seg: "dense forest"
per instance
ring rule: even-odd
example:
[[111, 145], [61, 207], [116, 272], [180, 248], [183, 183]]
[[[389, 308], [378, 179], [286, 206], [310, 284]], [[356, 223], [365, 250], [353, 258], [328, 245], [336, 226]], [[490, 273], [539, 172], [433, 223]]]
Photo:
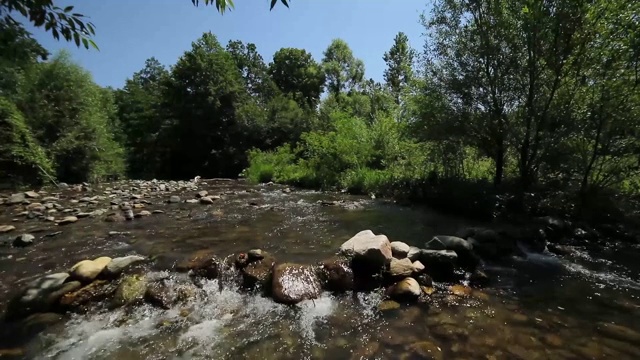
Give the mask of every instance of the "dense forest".
[[[382, 83], [367, 78], [364, 64], [343, 40], [333, 39], [319, 60], [303, 49], [282, 47], [267, 63], [254, 44], [234, 41], [222, 45], [213, 33], [204, 33], [173, 65], [165, 66], [152, 57], [118, 89], [102, 88], [64, 52], [52, 56], [23, 29], [3, 21], [0, 31], [0, 182], [26, 183], [99, 181], [116, 177], [178, 179], [201, 177], [245, 177], [249, 180], [408, 198], [482, 214], [493, 214], [498, 205], [536, 212], [545, 204], [542, 194], [568, 210], [596, 199], [595, 204], [622, 194], [631, 199], [640, 189], [640, 2], [629, 0], [484, 0], [439, 0], [419, 19], [425, 27], [422, 47], [412, 49], [406, 35], [399, 32], [383, 57], [387, 65]], [[513, 205], [496, 204], [496, 194], [512, 194]], [[74, 41], [89, 47], [82, 37]]]

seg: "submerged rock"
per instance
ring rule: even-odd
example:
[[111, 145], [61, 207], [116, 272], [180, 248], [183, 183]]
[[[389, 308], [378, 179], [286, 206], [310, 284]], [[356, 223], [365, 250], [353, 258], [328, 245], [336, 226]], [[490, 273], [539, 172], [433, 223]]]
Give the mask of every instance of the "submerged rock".
[[285, 263], [274, 266], [273, 271], [271, 295], [276, 302], [288, 304], [294, 304], [304, 300], [313, 299], [317, 298], [321, 292], [321, 282], [316, 271], [313, 266], [296, 264]]

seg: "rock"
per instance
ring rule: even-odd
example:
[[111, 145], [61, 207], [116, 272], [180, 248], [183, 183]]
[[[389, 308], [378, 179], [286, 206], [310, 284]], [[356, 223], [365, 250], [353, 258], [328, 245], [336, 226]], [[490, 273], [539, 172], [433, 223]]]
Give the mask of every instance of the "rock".
[[125, 232], [113, 231], [109, 231], [108, 236], [112, 237], [117, 236], [121, 236], [130, 235], [130, 232], [126, 231]]
[[89, 212], [80, 212], [75, 215], [78, 219], [83, 218], [89, 217], [93, 214]]
[[407, 256], [411, 261], [415, 261], [419, 259], [421, 251], [421, 249], [417, 247], [413, 246], [411, 246], [408, 252]]
[[410, 250], [410, 247], [406, 243], [398, 241], [395, 241], [390, 243], [391, 248], [393, 257], [400, 259], [406, 258]]
[[[44, 313], [37, 313], [29, 316], [21, 321], [19, 326], [20, 330], [21, 336], [30, 337], [35, 335], [43, 331], [49, 327], [61, 321], [63, 318], [61, 314], [54, 313], [50, 312]], [[0, 358], [2, 358], [2, 350], [0, 350]]]
[[104, 280], [97, 280], [75, 291], [66, 294], [60, 298], [59, 304], [65, 309], [77, 311], [86, 309], [81, 309], [82, 306], [89, 303], [101, 301], [107, 298], [113, 294], [117, 288], [117, 284]]
[[556, 244], [552, 243], [548, 243], [547, 246], [548, 251], [557, 255], [566, 256], [576, 255], [579, 253], [578, 252], [573, 246]]
[[218, 277], [220, 269], [220, 262], [214, 254], [212, 250], [208, 249], [205, 249], [197, 251], [186, 259], [176, 265], [176, 270], [183, 272], [190, 271], [192, 275], [204, 277], [210, 279], [214, 279]]
[[196, 194], [197, 199], [198, 198], [203, 198], [207, 196], [208, 195], [208, 191], [204, 190], [200, 191]]
[[179, 196], [175, 195], [174, 195], [169, 198], [169, 203], [179, 203], [181, 200]]
[[155, 283], [149, 284], [144, 295], [144, 299], [146, 302], [151, 304], [162, 309], [168, 310], [175, 302], [175, 297], [167, 286], [162, 283], [158, 282], [153, 282]]
[[125, 219], [129, 221], [134, 219], [134, 214], [132, 210], [130, 209], [125, 211], [124, 210], [124, 215]]
[[214, 203], [214, 199], [210, 197], [206, 196], [200, 198], [200, 203], [203, 204], [212, 204]]
[[166, 213], [162, 210], [154, 210], [153, 209], [152, 214], [163, 214]]
[[448, 279], [453, 275], [458, 257], [454, 251], [446, 250], [421, 250], [419, 260], [425, 267], [427, 273], [439, 279]]
[[105, 219], [106, 222], [122, 222], [126, 221], [125, 217], [122, 214], [118, 213], [110, 213], [112, 214], [108, 214]]
[[0, 234], [2, 234], [10, 232], [16, 229], [16, 227], [12, 225], [0, 225]]
[[81, 283], [77, 281], [64, 282], [69, 278], [69, 274], [65, 273], [56, 273], [43, 276], [31, 282], [15, 297], [10, 301], [7, 308], [6, 319], [8, 321], [19, 319], [31, 314], [41, 312], [48, 312], [55, 303], [65, 294], [81, 287]]
[[468, 297], [472, 294], [473, 290], [466, 286], [457, 284], [452, 286], [449, 289], [453, 295], [455, 295], [461, 297]]
[[304, 300], [313, 299], [317, 298], [321, 292], [321, 283], [316, 271], [311, 265], [304, 265], [285, 263], [274, 266], [273, 271], [272, 286], [272, 290], [271, 294], [274, 300], [279, 303], [294, 304]]
[[262, 250], [260, 249], [252, 249], [247, 252], [248, 260], [250, 262], [252, 262], [264, 259], [264, 255]]
[[365, 230], [360, 232], [344, 243], [340, 248], [340, 253], [348, 257], [353, 259], [353, 261], [362, 265], [370, 270], [380, 269], [390, 263], [392, 256], [391, 246], [388, 238], [384, 235], [376, 235], [370, 230]]
[[72, 267], [69, 273], [71, 278], [85, 283], [88, 283], [94, 280], [104, 269], [112, 260], [111, 258], [107, 257], [100, 257], [93, 260], [84, 260], [77, 263]]
[[471, 243], [464, 239], [456, 236], [436, 235], [425, 245], [427, 249], [438, 250], [450, 250], [455, 251], [458, 257], [457, 264], [470, 270], [475, 269], [479, 263], [479, 259], [473, 251], [473, 247]]
[[33, 198], [31, 199], [39, 198], [40, 196], [37, 192], [33, 191], [28, 191], [23, 194], [28, 198]]
[[62, 219], [57, 221], [56, 223], [59, 225], [66, 225], [77, 222], [78, 220], [79, 219], [75, 216], [67, 216]]
[[199, 200], [197, 199], [188, 199], [187, 198], [186, 203], [191, 204], [195, 204], [199, 202]]
[[413, 263], [408, 258], [404, 258], [400, 260], [395, 258], [391, 260], [389, 272], [392, 277], [406, 277], [411, 276], [414, 271]]
[[263, 251], [264, 259], [248, 263], [237, 260], [235, 265], [240, 268], [243, 281], [243, 287], [250, 289], [259, 288], [266, 290], [270, 289], [269, 285], [271, 281], [271, 272], [273, 265], [275, 262], [275, 258]]
[[410, 277], [407, 277], [388, 288], [386, 294], [391, 298], [397, 301], [414, 301], [418, 299], [422, 293], [419, 283], [414, 279]]
[[28, 205], [27, 205], [26, 209], [27, 211], [38, 212], [44, 212], [47, 208], [43, 205], [40, 203], [32, 203]]
[[102, 275], [111, 278], [119, 276], [126, 268], [135, 263], [147, 260], [144, 256], [131, 255], [129, 256], [121, 257], [112, 259], [105, 267], [102, 271]]
[[142, 275], [128, 275], [123, 277], [115, 292], [113, 303], [114, 306], [121, 306], [133, 304], [143, 300], [146, 292], [147, 286], [146, 278]]
[[470, 275], [469, 280], [471, 286], [482, 287], [486, 286], [489, 284], [490, 280], [489, 276], [483, 271], [479, 269], [477, 269]]
[[408, 349], [416, 355], [416, 358], [424, 359], [439, 360], [444, 359], [444, 355], [440, 347], [429, 341], [421, 341], [409, 345]]
[[417, 260], [412, 263], [413, 267], [413, 270], [415, 274], [419, 274], [423, 272], [425, 270], [425, 266], [418, 260]]
[[6, 204], [11, 205], [15, 205], [23, 203], [26, 199], [26, 197], [24, 193], [19, 193], [15, 194], [12, 194], [6, 202]]
[[24, 247], [32, 245], [35, 239], [34, 235], [28, 234], [22, 234], [14, 239], [13, 244], [14, 247]]
[[499, 233], [492, 229], [476, 228], [469, 228], [463, 232], [461, 237], [466, 239], [473, 247], [474, 252], [485, 258], [496, 260], [500, 260], [504, 258], [515, 254], [519, 254], [520, 250], [518, 246], [515, 238], [509, 236], [505, 233]]
[[398, 309], [402, 306], [397, 302], [392, 300], [383, 300], [378, 306], [378, 310], [381, 311], [385, 311]]
[[337, 259], [330, 259], [320, 263], [319, 270], [319, 275], [321, 279], [324, 290], [335, 292], [342, 292], [349, 291], [354, 289], [354, 276], [353, 271], [345, 259], [335, 258]]
[[433, 282], [432, 278], [428, 275], [423, 273], [416, 276], [415, 278], [421, 286], [427, 287], [431, 287], [433, 286]]
[[148, 216], [152, 215], [150, 214], [152, 213], [146, 210], [142, 210], [134, 215], [134, 217], [139, 218]]

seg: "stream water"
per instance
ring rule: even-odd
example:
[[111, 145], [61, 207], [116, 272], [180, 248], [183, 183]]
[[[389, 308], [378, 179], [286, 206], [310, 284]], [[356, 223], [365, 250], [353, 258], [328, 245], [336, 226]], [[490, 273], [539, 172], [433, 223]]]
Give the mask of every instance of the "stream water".
[[[438, 284], [429, 304], [403, 305], [398, 309], [378, 311], [382, 296], [380, 292], [339, 295], [325, 294], [320, 298], [293, 306], [278, 305], [270, 299], [229, 287], [220, 287], [217, 280], [203, 282], [202, 289], [188, 304], [165, 310], [146, 305], [115, 310], [98, 307], [86, 313], [69, 315], [32, 339], [14, 339], [23, 358], [46, 359], [458, 359], [639, 359], [640, 351], [640, 248], [612, 246], [595, 254], [581, 251], [564, 258], [549, 254], [530, 254], [525, 258], [514, 258], [500, 264], [483, 264], [492, 281], [488, 287], [471, 292], [466, 298], [450, 294], [446, 284]], [[0, 305], [5, 306], [13, 292], [42, 273], [64, 271], [80, 260], [102, 256], [145, 255], [155, 260], [147, 276], [166, 277], [168, 282], [184, 283], [186, 276], [168, 270], [175, 261], [199, 250], [212, 249], [222, 256], [259, 247], [288, 262], [313, 263], [333, 255], [342, 243], [364, 228], [419, 247], [436, 234], [454, 234], [462, 227], [476, 225], [464, 219], [442, 215], [425, 208], [403, 207], [384, 200], [300, 190], [287, 192], [280, 186], [253, 186], [233, 181], [210, 181], [201, 188], [224, 196], [212, 205], [192, 204], [164, 204], [156, 199], [147, 209], [161, 209], [166, 212], [123, 223], [107, 223], [101, 218], [87, 218], [62, 228], [42, 221], [13, 220], [16, 216], [12, 207], [0, 207], [0, 224], [15, 223], [19, 232], [0, 236], [2, 240], [13, 239], [18, 233], [27, 232], [43, 238], [28, 248], [0, 248]], [[322, 206], [318, 201], [344, 200], [335, 206]], [[107, 236], [110, 231], [130, 232], [124, 236]], [[60, 230], [57, 236], [43, 237]]]

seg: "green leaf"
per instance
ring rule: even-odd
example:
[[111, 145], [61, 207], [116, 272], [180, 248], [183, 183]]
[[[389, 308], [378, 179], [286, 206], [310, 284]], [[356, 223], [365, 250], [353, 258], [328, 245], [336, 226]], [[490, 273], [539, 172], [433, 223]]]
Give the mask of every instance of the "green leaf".
[[99, 51], [100, 51], [99, 47], [97, 45], [93, 40], [89, 39], [88, 40], [89, 42], [92, 47]]
[[87, 38], [82, 38], [82, 42], [85, 48], [88, 49], [89, 49], [89, 40], [88, 42]]
[[67, 6], [66, 8], [65, 6], [64, 12], [71, 12], [73, 10], [74, 6]]
[[271, 0], [271, 2], [270, 9], [272, 10], [275, 6], [277, 4], [278, 0]]
[[80, 37], [79, 33], [75, 32], [73, 34], [74, 40], [76, 44], [77, 47], [81, 46], [80, 45]]

